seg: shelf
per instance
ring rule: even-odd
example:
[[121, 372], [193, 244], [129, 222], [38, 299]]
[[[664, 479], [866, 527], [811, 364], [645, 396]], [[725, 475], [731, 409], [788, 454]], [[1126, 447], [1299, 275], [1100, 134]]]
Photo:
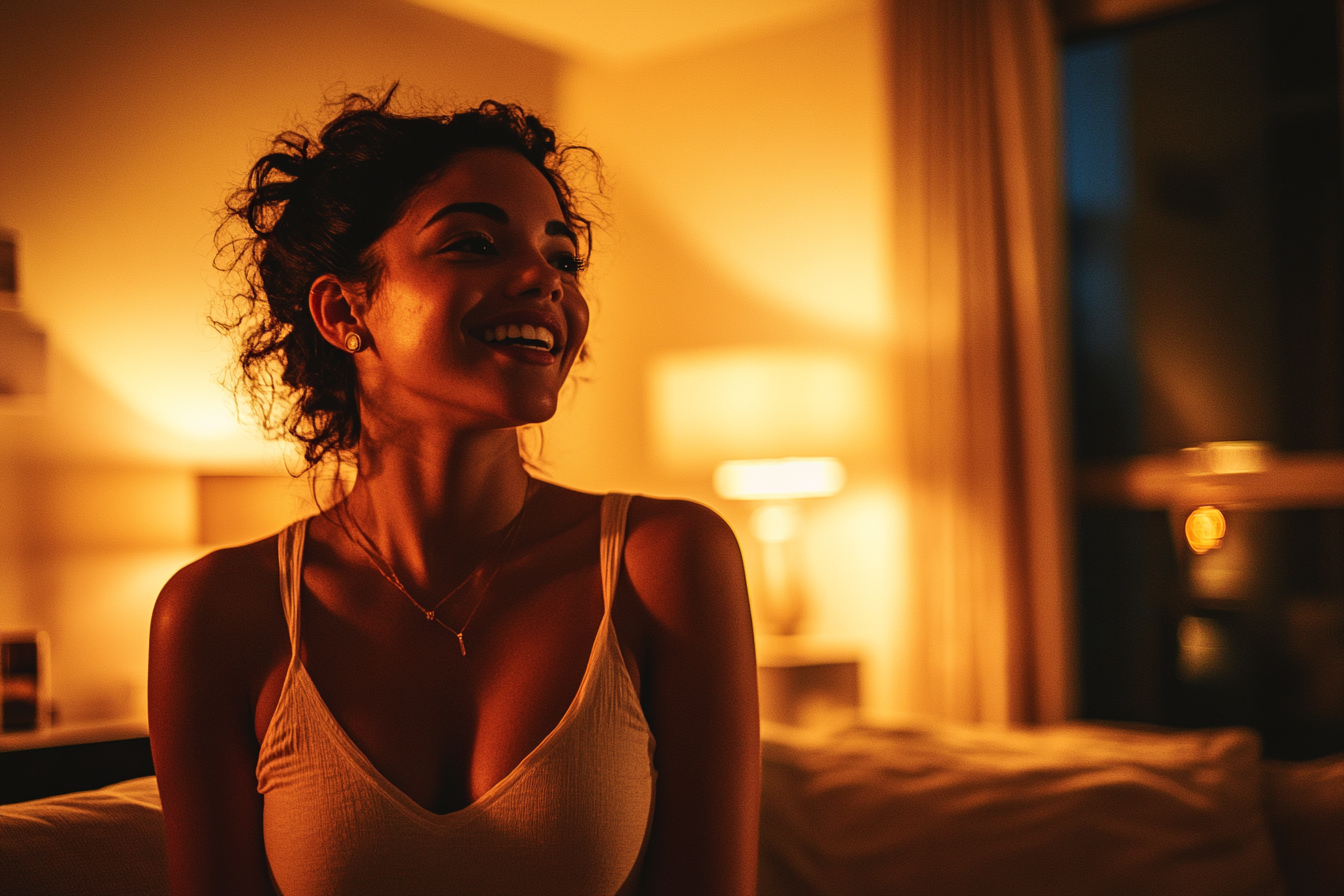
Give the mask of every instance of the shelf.
[[143, 738], [149, 736], [146, 722], [140, 719], [70, 725], [57, 725], [36, 730], [0, 733], [0, 752], [8, 752]]
[[1231, 472], [1207, 471], [1187, 452], [1143, 456], [1126, 461], [1080, 465], [1076, 481], [1076, 496], [1082, 505], [1153, 509], [1189, 508], [1207, 504], [1269, 510], [1291, 508], [1344, 507], [1344, 452], [1325, 451], [1317, 452], [1266, 452], [1259, 460], [1260, 469]]
[[60, 725], [37, 731], [0, 734], [0, 803], [13, 803], [66, 793], [96, 789], [125, 780], [154, 774], [151, 749], [144, 720], [127, 720], [100, 724]]

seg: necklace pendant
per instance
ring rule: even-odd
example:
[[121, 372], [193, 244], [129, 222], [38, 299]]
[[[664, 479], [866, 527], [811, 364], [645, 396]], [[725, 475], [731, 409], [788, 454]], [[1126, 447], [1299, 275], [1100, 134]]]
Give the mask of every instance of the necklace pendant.
[[463, 633], [459, 632], [456, 634], [459, 644], [461, 651], [461, 655], [465, 658], [466, 653]]
[[435, 610], [429, 610], [425, 613], [427, 621], [431, 621], [431, 622], [435, 620]]

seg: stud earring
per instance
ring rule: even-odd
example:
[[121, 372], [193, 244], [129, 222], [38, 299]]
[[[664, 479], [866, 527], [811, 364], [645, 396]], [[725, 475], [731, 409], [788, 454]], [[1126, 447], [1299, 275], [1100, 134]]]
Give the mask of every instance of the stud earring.
[[358, 333], [350, 332], [345, 339], [345, 347], [351, 353], [358, 353], [363, 350], [364, 346], [361, 336]]

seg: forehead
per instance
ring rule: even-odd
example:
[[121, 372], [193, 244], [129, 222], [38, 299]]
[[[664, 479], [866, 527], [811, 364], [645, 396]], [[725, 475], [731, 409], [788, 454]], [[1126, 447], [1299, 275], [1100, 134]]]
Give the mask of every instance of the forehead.
[[518, 153], [503, 148], [479, 148], [465, 151], [456, 156], [408, 202], [405, 219], [416, 227], [446, 205], [463, 202], [487, 202], [497, 205], [508, 213], [511, 219], [564, 220], [555, 191], [542, 173]]

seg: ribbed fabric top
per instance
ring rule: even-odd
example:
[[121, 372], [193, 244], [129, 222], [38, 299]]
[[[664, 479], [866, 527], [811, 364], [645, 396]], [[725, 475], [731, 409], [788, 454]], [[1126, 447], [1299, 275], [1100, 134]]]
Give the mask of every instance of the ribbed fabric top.
[[280, 534], [280, 585], [293, 654], [279, 700], [262, 745], [257, 769], [258, 789], [264, 800], [264, 839], [273, 880], [283, 896], [402, 893], [525, 894], [616, 894], [637, 870], [652, 819], [654, 793], [653, 738], [620, 651], [610, 614], [621, 563], [629, 496], [611, 494], [602, 502], [600, 554], [604, 612], [578, 693], [554, 730], [510, 773], [476, 801], [460, 810], [441, 815], [425, 810], [382, 776], [334, 718], [300, 661], [300, 577], [306, 519]]

